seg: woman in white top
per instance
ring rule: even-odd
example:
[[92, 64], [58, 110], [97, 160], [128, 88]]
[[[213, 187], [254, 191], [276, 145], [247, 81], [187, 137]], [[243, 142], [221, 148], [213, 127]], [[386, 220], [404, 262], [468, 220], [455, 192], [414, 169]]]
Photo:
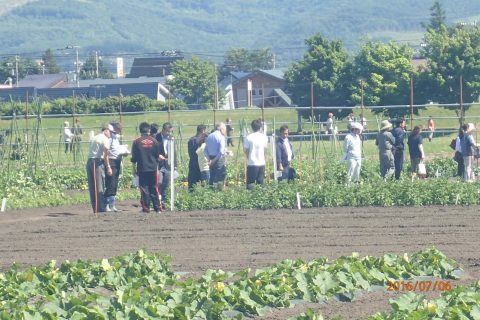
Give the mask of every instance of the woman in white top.
[[348, 167], [347, 176], [347, 183], [354, 182], [358, 182], [360, 178], [362, 151], [362, 144], [360, 134], [363, 128], [361, 124], [356, 122], [352, 122], [350, 126], [350, 133], [347, 134], [344, 141], [345, 161], [346, 159]]
[[64, 125], [64, 134], [63, 132], [65, 148], [65, 153], [71, 152], [72, 150], [72, 137], [74, 136], [69, 126], [69, 122], [65, 120]]
[[200, 170], [201, 178], [201, 182], [206, 185], [210, 179], [210, 168], [208, 163], [209, 159], [206, 157], [204, 152], [206, 144], [205, 142], [208, 135], [204, 132], [199, 139], [199, 143], [200, 147], [196, 150], [196, 153], [198, 157], [198, 162]]

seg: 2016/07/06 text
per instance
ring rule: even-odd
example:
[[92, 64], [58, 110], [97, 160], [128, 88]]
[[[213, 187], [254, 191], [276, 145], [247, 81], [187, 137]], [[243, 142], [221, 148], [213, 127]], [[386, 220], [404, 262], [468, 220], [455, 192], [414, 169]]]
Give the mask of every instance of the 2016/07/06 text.
[[452, 290], [452, 286], [450, 282], [451, 281], [436, 280], [408, 281], [400, 280], [390, 281], [387, 282], [388, 286], [387, 291], [417, 291], [421, 292], [432, 291], [448, 291]]

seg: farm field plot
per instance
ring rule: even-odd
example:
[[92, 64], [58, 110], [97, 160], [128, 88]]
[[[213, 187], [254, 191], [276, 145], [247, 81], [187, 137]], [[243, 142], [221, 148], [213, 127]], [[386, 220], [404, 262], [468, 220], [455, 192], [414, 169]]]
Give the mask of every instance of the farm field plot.
[[[351, 207], [296, 210], [234, 211], [209, 211], [169, 212], [159, 215], [149, 214], [146, 219], [138, 212], [133, 201], [121, 203], [123, 212], [95, 218], [86, 206], [76, 206], [34, 209], [9, 212], [0, 214], [0, 270], [5, 271], [15, 261], [23, 267], [43, 264], [51, 260], [102, 259], [133, 252], [141, 248], [151, 252], [158, 252], [172, 256], [172, 269], [178, 272], [187, 272], [197, 275], [210, 268], [236, 271], [246, 268], [260, 268], [283, 260], [300, 258], [309, 260], [323, 256], [333, 259], [356, 252], [361, 256], [372, 255], [413, 253], [433, 245], [449, 257], [456, 260], [464, 269], [461, 280], [452, 282], [454, 286], [460, 283], [467, 285], [480, 279], [480, 217], [477, 206], [387, 208], [379, 207], [355, 208]], [[329, 301], [324, 304], [302, 304], [292, 309], [276, 310], [258, 319], [284, 319], [302, 312], [308, 307], [313, 308], [327, 319], [338, 315], [346, 319], [361, 319], [380, 311], [389, 310], [388, 299], [398, 298], [399, 294], [378, 291], [371, 293], [364, 292], [357, 300], [350, 302]], [[440, 292], [429, 292], [435, 298]]]

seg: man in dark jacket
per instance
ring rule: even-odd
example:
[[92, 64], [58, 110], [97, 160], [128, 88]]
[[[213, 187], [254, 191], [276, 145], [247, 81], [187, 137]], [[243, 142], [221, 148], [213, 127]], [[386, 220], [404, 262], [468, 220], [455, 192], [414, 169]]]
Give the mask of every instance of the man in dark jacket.
[[394, 150], [394, 157], [395, 175], [395, 179], [398, 180], [400, 179], [400, 176], [403, 169], [404, 155], [405, 126], [406, 122], [403, 118], [400, 118], [395, 121], [396, 127], [392, 130], [392, 134], [395, 139]]
[[189, 191], [193, 191], [193, 187], [197, 182], [201, 181], [201, 175], [199, 166], [198, 161], [198, 156], [196, 150], [200, 147], [199, 142], [200, 139], [203, 134], [206, 133], [206, 125], [198, 125], [197, 128], [196, 135], [190, 138], [187, 144], [188, 148], [189, 160], [188, 184]]
[[295, 178], [295, 172], [293, 168], [291, 168], [291, 162], [294, 157], [293, 149], [291, 144], [288, 138], [289, 130], [287, 125], [284, 125], [279, 128], [280, 134], [276, 141], [276, 156], [277, 170], [282, 172], [281, 177], [279, 177], [279, 181], [287, 179], [289, 182]]
[[131, 161], [133, 164], [133, 171], [134, 175], [138, 175], [139, 185], [141, 193], [141, 199], [142, 211], [147, 214], [150, 210], [150, 202], [153, 202], [153, 208], [157, 213], [161, 213], [158, 185], [159, 176], [158, 169], [159, 147], [158, 143], [154, 138], [150, 136], [150, 126], [147, 122], [140, 123], [139, 130], [142, 135], [133, 142], [131, 153]]

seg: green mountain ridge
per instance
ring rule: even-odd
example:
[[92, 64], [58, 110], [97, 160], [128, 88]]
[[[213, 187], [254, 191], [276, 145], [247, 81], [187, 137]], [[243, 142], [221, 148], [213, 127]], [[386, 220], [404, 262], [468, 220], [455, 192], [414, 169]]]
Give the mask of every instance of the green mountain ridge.
[[[188, 56], [195, 55], [204, 59], [222, 62], [224, 52], [232, 48], [255, 49], [269, 47], [276, 55], [280, 66], [300, 57], [304, 50], [304, 40], [318, 32], [332, 39], [341, 39], [349, 50], [356, 50], [365, 38], [384, 41], [395, 40], [417, 46], [421, 43], [423, 30], [420, 23], [428, 21], [433, 1], [400, 0], [396, 1], [352, 0], [298, 0], [294, 1], [278, 0], [257, 1], [253, 0], [236, 1], [204, 0], [145, 0], [141, 1], [113, 0], [40, 0], [36, 1], [21, 1], [0, 12], [0, 56], [19, 54], [38, 56], [48, 48], [63, 48], [67, 45], [79, 45], [84, 53], [99, 50], [105, 56], [114, 56], [127, 53], [137, 54], [156, 53], [170, 49], [178, 49]], [[458, 0], [454, 2], [442, 2], [449, 23], [476, 20], [480, 15], [480, 1]], [[0, 7], [4, 7], [12, 1], [0, 0]]]

